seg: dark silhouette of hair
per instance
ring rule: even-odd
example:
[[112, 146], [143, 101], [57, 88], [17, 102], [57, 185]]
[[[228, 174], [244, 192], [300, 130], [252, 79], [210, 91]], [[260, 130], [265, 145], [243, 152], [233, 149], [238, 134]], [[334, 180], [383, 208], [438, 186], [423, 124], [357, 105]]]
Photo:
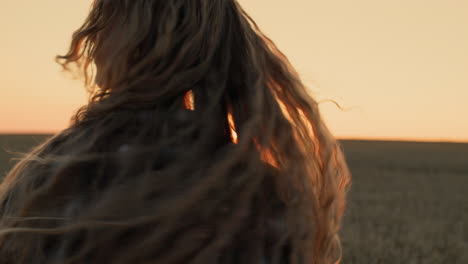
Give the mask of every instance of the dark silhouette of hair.
[[90, 95], [88, 104], [79, 109], [68, 127], [31, 151], [12, 169], [0, 186], [0, 262], [6, 264], [57, 263], [167, 264], [248, 263], [306, 263], [319, 264], [334, 263], [341, 256], [338, 232], [345, 206], [346, 194], [350, 186], [350, 175], [340, 147], [323, 122], [316, 102], [309, 94], [288, 60], [262, 32], [235, 0], [95, 0], [84, 24], [74, 33], [68, 54], [56, 58], [66, 71], [82, 73]]

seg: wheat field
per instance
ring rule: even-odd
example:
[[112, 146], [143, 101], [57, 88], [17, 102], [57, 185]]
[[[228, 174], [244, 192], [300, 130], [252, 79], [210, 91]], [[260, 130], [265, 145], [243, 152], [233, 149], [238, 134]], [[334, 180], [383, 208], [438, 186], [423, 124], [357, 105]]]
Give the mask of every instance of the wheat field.
[[[422, 263], [426, 264], [437, 263], [462, 264], [468, 263], [468, 144], [454, 143], [427, 143], [371, 141], [341, 141], [353, 176], [351, 190], [348, 195], [348, 206], [345, 213], [340, 234], [343, 250], [343, 264], [363, 263], [380, 263], [391, 264], [400, 263], [411, 264]], [[0, 175], [4, 176], [14, 163], [12, 152], [24, 152], [46, 139], [48, 135], [0, 135]]]

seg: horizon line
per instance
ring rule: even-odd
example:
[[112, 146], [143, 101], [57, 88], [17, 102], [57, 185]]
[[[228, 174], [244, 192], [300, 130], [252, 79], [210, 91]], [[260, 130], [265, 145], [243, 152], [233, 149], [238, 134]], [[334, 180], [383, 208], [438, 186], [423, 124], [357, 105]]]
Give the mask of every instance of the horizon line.
[[[409, 142], [432, 143], [461, 143], [468, 144], [468, 139], [438, 138], [418, 138], [406, 137], [408, 138], [402, 137], [363, 137], [341, 136], [334, 136], [339, 141], [376, 141], [399, 142]], [[44, 131], [30, 131], [26, 132], [16, 131], [0, 131], [0, 136], [11, 135], [38, 136], [49, 135], [54, 135], [60, 131], [49, 131], [51, 132]]]
[[398, 142], [405, 142], [428, 143], [453, 143], [468, 144], [468, 139], [438, 138], [415, 138], [393, 137], [338, 137], [337, 135], [336, 139], [340, 141], [375, 141]]

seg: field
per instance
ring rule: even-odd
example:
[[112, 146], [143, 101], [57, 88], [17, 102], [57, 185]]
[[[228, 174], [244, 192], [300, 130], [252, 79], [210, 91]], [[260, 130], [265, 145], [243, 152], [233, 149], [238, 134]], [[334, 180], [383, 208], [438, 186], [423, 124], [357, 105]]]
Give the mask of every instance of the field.
[[468, 144], [432, 143], [348, 141], [343, 143], [353, 178], [352, 189], [349, 196], [350, 203], [344, 218], [342, 236], [344, 263], [468, 263]]
[[[353, 177], [347, 210], [345, 214], [341, 234], [343, 250], [343, 264], [359, 263], [403, 263], [407, 264], [418, 263], [445, 263], [456, 264], [468, 263], [468, 144], [360, 141], [342, 141], [343, 145]], [[0, 171], [3, 176], [13, 163], [6, 161], [12, 156], [5, 152], [4, 148], [16, 151], [25, 151], [44, 140], [45, 136], [0, 136]]]

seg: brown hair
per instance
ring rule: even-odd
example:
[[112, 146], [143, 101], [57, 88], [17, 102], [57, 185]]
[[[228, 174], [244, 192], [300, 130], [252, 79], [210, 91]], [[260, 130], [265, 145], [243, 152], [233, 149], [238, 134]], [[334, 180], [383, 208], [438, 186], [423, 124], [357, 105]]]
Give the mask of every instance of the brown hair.
[[74, 33], [68, 53], [56, 59], [69, 72], [74, 64], [83, 75], [90, 94], [89, 102], [74, 114], [70, 126], [36, 148], [14, 167], [0, 186], [0, 258], [3, 263], [247, 263], [308, 263], [318, 264], [335, 263], [340, 245], [338, 232], [350, 183], [350, 175], [340, 147], [321, 119], [317, 103], [309, 94], [288, 60], [262, 32], [235, 0], [95, 0], [84, 24]]

